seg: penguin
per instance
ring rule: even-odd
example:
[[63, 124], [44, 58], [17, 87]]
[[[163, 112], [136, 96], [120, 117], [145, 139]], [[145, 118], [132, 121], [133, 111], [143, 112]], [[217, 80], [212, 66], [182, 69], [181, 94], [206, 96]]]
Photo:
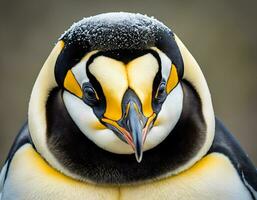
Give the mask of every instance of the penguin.
[[57, 200], [61, 199], [92, 200], [126, 200], [130, 199], [165, 200], [221, 200], [257, 200], [257, 177], [256, 168], [233, 136], [215, 116], [210, 93], [205, 79], [199, 65], [176, 34], [161, 22], [154, 18], [139, 14], [119, 12], [101, 14], [83, 19], [70, 27], [59, 39], [43, 66], [34, 85], [29, 104], [28, 119], [17, 136], [1, 171], [0, 180], [1, 200]]

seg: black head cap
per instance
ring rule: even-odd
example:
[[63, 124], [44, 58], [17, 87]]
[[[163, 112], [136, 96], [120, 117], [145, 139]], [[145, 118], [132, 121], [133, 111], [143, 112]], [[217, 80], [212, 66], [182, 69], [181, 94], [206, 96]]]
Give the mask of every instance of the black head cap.
[[173, 37], [174, 36], [171, 30], [161, 22], [153, 18], [140, 14], [118, 12], [116, 13], [106, 13], [87, 18], [85, 18], [74, 24], [59, 38], [65, 42], [65, 46], [58, 58], [56, 63], [55, 74], [58, 85], [62, 85], [65, 76], [68, 70], [81, 60], [81, 58], [88, 52], [95, 50], [105, 51], [120, 50], [133, 50], [148, 49], [151, 47], [157, 47], [167, 55], [177, 67], [180, 78], [183, 74], [183, 62], [177, 45]]

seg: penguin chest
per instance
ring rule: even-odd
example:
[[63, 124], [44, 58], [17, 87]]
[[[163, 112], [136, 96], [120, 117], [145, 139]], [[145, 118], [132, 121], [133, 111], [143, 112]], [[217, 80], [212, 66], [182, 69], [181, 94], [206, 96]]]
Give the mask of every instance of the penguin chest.
[[129, 187], [123, 190], [123, 199], [149, 199], [153, 200], [157, 199], [178, 200], [244, 200], [252, 200], [251, 195], [242, 182], [236, 170], [231, 163], [229, 159], [222, 154], [217, 153], [213, 153], [208, 155], [201, 160], [197, 162], [194, 166], [187, 170], [177, 175], [164, 179], [150, 183], [138, 186]]
[[59, 200], [63, 199], [72, 200], [132, 200], [130, 199], [139, 200], [202, 200], [204, 199], [217, 200], [223, 199], [228, 200], [247, 200], [251, 198], [249, 193], [241, 181], [236, 171], [233, 166], [227, 158], [221, 154], [215, 153], [208, 155], [188, 170], [178, 175], [149, 183], [118, 187], [112, 186], [102, 186], [84, 183], [71, 179], [61, 174], [47, 165], [47, 164], [33, 149], [30, 145], [24, 145], [15, 155], [11, 163], [2, 195], [2, 200], [16, 199], [23, 200]]

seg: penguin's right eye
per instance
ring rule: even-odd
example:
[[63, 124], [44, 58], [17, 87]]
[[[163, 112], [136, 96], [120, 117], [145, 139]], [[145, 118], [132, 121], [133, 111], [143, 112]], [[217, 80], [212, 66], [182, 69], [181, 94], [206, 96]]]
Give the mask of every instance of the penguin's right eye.
[[98, 101], [98, 97], [95, 91], [91, 85], [87, 84], [83, 86], [83, 101], [91, 106], [97, 105], [96, 104]]
[[86, 98], [91, 101], [94, 100], [96, 100], [96, 96], [94, 90], [92, 88], [88, 87], [86, 89], [85, 87], [84, 94], [85, 98]]

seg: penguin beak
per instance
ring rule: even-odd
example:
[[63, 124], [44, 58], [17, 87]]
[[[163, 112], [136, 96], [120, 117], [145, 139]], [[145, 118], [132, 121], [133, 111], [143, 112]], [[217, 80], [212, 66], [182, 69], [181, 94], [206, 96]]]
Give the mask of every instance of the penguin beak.
[[136, 160], [140, 163], [142, 159], [143, 155], [143, 146], [145, 142], [146, 138], [147, 135], [153, 124], [153, 122], [156, 116], [155, 112], [148, 118], [147, 118], [140, 112], [137, 104], [132, 100], [130, 100], [127, 106], [125, 118], [122, 120], [125, 121], [124, 128], [130, 133], [131, 139], [127, 140], [127, 144], [128, 142], [132, 147], [134, 149]]
[[127, 104], [125, 113], [123, 118], [117, 122], [103, 117], [102, 121], [105, 122], [108, 127], [114, 131], [119, 138], [130, 145], [134, 151], [137, 162], [141, 162], [143, 155], [143, 148], [147, 135], [153, 124], [153, 122], [156, 116], [155, 112], [148, 118], [145, 117], [140, 111], [138, 106], [136, 102], [132, 100], [130, 100]]
[[131, 101], [130, 101], [127, 106], [127, 109], [125, 121], [125, 126], [126, 130], [128, 130], [131, 136], [133, 144], [132, 147], [134, 149], [136, 160], [139, 162], [141, 162], [143, 153], [144, 133], [143, 134], [144, 124], [144, 119], [143, 115], [139, 112], [138, 108], [135, 102]]

